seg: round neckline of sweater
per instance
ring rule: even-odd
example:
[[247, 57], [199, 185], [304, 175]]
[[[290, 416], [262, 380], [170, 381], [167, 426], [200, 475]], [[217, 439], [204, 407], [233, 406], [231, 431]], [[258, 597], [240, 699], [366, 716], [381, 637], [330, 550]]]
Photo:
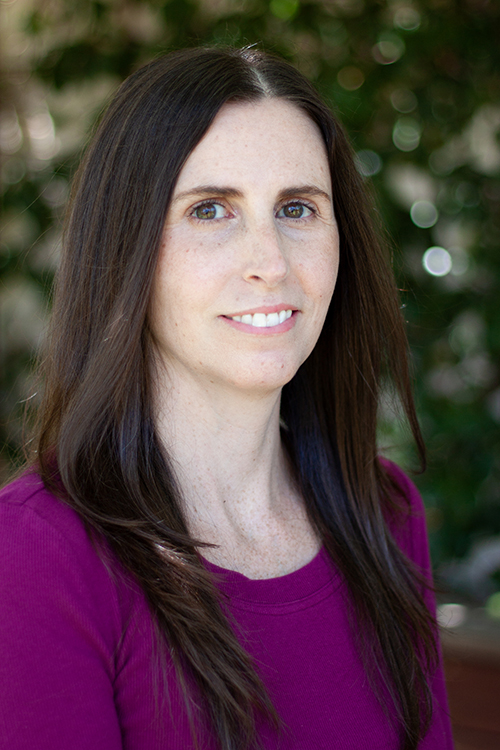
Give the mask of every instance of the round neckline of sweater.
[[255, 610], [276, 611], [305, 608], [311, 606], [332, 593], [339, 584], [339, 575], [323, 545], [312, 560], [300, 568], [282, 576], [260, 579], [252, 579], [239, 572], [223, 568], [203, 559], [203, 565], [213, 574], [216, 585], [223, 594], [230, 599], [233, 605], [242, 608]]

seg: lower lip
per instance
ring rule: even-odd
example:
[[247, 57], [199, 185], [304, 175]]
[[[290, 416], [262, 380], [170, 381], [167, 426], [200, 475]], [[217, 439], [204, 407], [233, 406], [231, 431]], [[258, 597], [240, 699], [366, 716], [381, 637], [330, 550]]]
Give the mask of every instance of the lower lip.
[[271, 327], [258, 327], [233, 320], [234, 319], [223, 316], [220, 316], [222, 320], [229, 325], [242, 332], [243, 332], [255, 335], [263, 335], [267, 336], [286, 332], [294, 327], [299, 311], [293, 311], [292, 315], [282, 323]]

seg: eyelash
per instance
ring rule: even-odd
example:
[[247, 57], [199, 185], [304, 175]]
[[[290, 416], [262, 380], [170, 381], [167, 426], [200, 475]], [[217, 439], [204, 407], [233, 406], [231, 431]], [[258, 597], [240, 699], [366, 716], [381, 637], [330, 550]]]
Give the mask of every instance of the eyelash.
[[190, 213], [190, 217], [199, 222], [207, 223], [207, 221], [217, 221], [217, 219], [208, 220], [206, 219], [201, 219], [195, 216], [196, 211], [206, 206], [219, 206], [224, 209], [225, 207], [223, 203], [217, 200], [212, 200], [208, 199], [197, 204], [191, 209]]
[[[190, 210], [190, 217], [197, 221], [205, 223], [218, 220], [217, 218], [213, 219], [202, 219], [195, 216], [196, 211], [206, 206], [219, 206], [225, 208], [223, 203], [217, 200], [211, 200], [209, 199], [197, 204]], [[312, 215], [316, 215], [317, 211], [314, 206], [303, 200], [290, 200], [280, 206], [277, 212], [278, 213], [289, 206], [302, 206], [309, 210]], [[306, 219], [310, 217], [300, 217], [296, 219], [291, 220], [296, 222]], [[285, 218], [292, 218], [290, 217], [282, 217]]]
[[[290, 200], [281, 205], [279, 209], [278, 208], [278, 213], [284, 209], [290, 206], [300, 206], [305, 208], [309, 210], [312, 215], [316, 215], [317, 211], [314, 206], [303, 200], [299, 199], [295, 200]], [[296, 221], [303, 221], [309, 218], [309, 216], [305, 217], [301, 217], [291, 220]], [[292, 218], [290, 217], [283, 217], [286, 218]]]

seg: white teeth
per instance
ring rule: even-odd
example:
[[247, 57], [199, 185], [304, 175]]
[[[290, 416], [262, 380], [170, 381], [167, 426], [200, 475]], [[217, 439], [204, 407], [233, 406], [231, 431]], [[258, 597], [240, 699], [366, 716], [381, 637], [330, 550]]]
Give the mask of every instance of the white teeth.
[[266, 318], [267, 318], [266, 314], [260, 313], [255, 313], [252, 317], [252, 325], [255, 327], [266, 327]]
[[232, 316], [232, 319], [238, 322], [256, 327], [273, 327], [279, 325], [292, 316], [293, 311], [290, 309], [288, 310], [283, 310], [278, 313], [271, 313], [267, 315], [262, 313], [249, 314]]
[[273, 314], [268, 314], [266, 317], [266, 327], [272, 327], [278, 325], [280, 321], [279, 318], [279, 313], [271, 313]]

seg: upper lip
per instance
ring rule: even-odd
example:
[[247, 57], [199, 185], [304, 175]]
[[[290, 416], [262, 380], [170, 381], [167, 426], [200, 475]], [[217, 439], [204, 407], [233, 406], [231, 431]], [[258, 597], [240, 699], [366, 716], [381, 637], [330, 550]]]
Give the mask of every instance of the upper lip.
[[272, 305], [268, 306], [262, 306], [245, 310], [244, 311], [232, 313], [225, 316], [226, 317], [231, 317], [247, 315], [251, 315], [260, 313], [268, 315], [266, 314], [278, 313], [284, 310], [290, 310], [295, 311], [298, 309], [295, 305], [285, 304]]

